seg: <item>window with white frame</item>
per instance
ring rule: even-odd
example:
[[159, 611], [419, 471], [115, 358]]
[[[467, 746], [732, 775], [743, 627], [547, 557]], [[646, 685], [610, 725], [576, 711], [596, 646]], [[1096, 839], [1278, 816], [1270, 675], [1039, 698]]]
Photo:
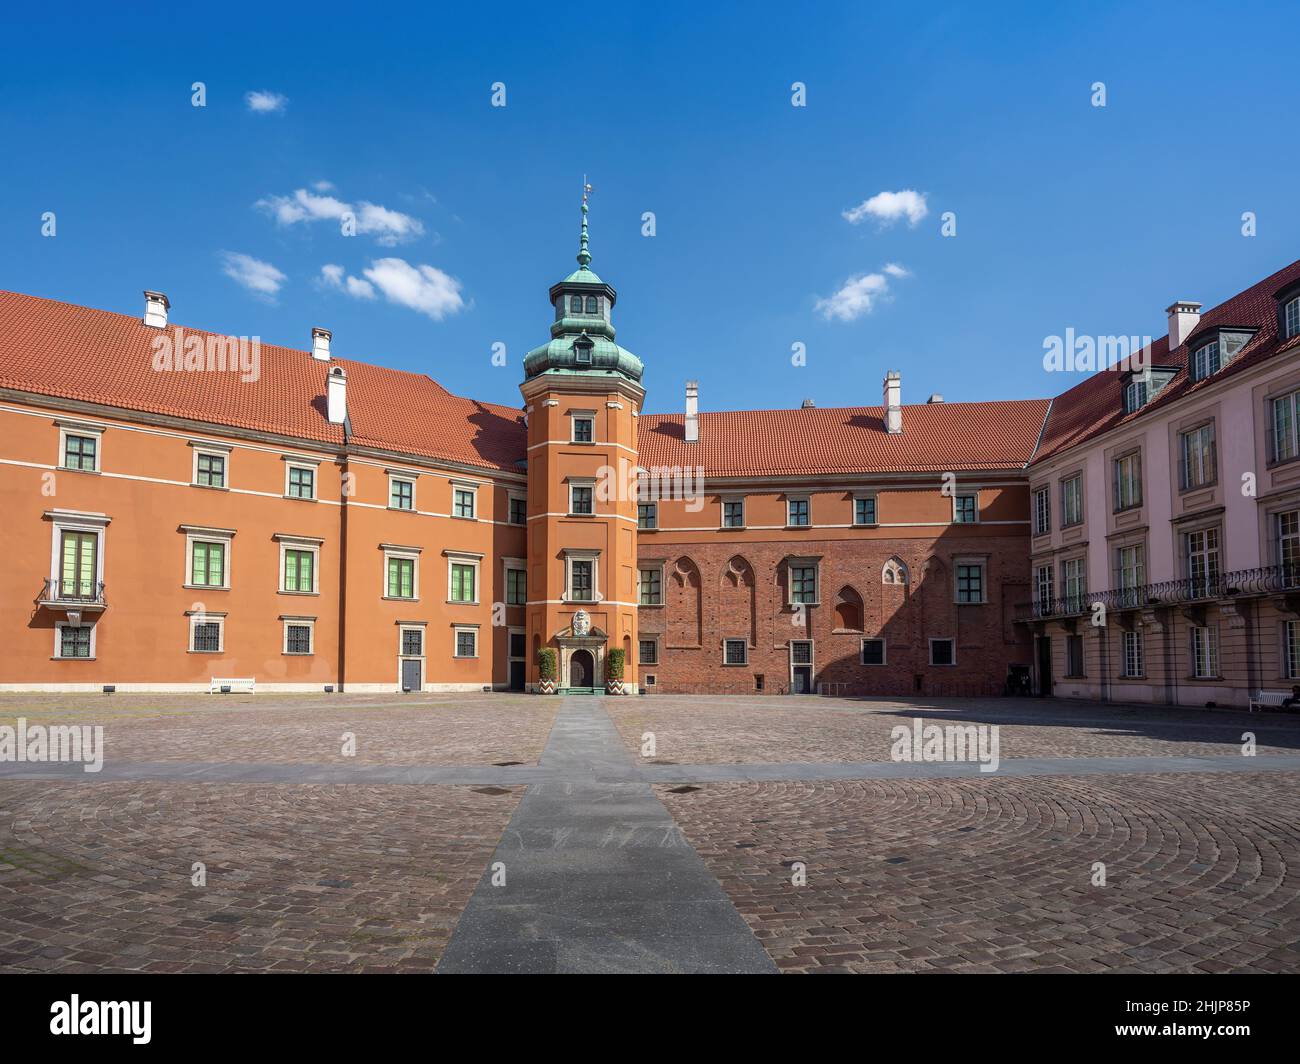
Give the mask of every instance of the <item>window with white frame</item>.
[[638, 503], [638, 529], [656, 529], [658, 525], [657, 503], [653, 502], [647, 503]]
[[228, 488], [227, 471], [229, 453], [228, 449], [205, 448], [195, 447], [193, 459], [193, 483], [197, 486], [220, 488]]
[[228, 588], [227, 559], [229, 544], [229, 539], [211, 540], [189, 537], [187, 541], [189, 549], [189, 585], [194, 587], [215, 588]]
[[1132, 414], [1146, 404], [1149, 396], [1149, 380], [1145, 377], [1138, 377], [1134, 376], [1124, 385], [1123, 401], [1125, 414]]
[[929, 665], [934, 666], [955, 666], [955, 647], [954, 640], [950, 638], [930, 638], [929, 643]]
[[478, 656], [477, 648], [478, 632], [477, 627], [463, 626], [454, 627], [454, 657], [459, 658], [474, 658]]
[[193, 653], [221, 653], [224, 648], [224, 617], [210, 614], [196, 615], [190, 616], [190, 641], [189, 650]]
[[855, 496], [853, 500], [854, 510], [853, 523], [857, 526], [868, 526], [877, 524], [877, 498], [873, 495]]
[[453, 496], [452, 517], [472, 520], [476, 515], [476, 497], [477, 493], [474, 487], [453, 485]]
[[1283, 623], [1285, 675], [1290, 679], [1300, 679], [1300, 621], [1290, 620]]
[[978, 519], [978, 496], [974, 494], [960, 494], [953, 497], [953, 523], [976, 523]]
[[1081, 523], [1083, 519], [1082, 477], [1078, 474], [1064, 479], [1061, 483], [1062, 500], [1061, 523], [1063, 529]]
[[662, 566], [656, 566], [639, 568], [639, 605], [656, 606], [663, 604], [662, 587]]
[[1054, 609], [1054, 577], [1053, 568], [1050, 564], [1037, 567], [1035, 571], [1035, 612], [1040, 616], [1046, 616], [1051, 615]]
[[1180, 478], [1183, 489], [1192, 489], [1212, 484], [1217, 480], [1215, 426], [1213, 421], [1180, 434]]
[[385, 573], [384, 598], [413, 600], [418, 598], [418, 552], [393, 549], [384, 549]]
[[787, 525], [797, 527], [804, 527], [810, 525], [810, 501], [808, 497], [792, 497], [787, 500]]
[[94, 627], [90, 625], [75, 625], [64, 622], [57, 622], [55, 626], [56, 631], [55, 650], [54, 657], [61, 659], [92, 659], [94, 655]]
[[481, 556], [448, 551], [444, 552], [448, 560], [448, 602], [463, 605], [478, 604], [479, 571]]
[[1122, 659], [1123, 676], [1127, 678], [1138, 678], [1144, 676], [1144, 653], [1142, 634], [1140, 630], [1135, 629], [1122, 632]]
[[1283, 586], [1291, 587], [1300, 582], [1300, 510], [1290, 510], [1274, 514], [1274, 523], [1276, 544], [1275, 553], [1278, 565], [1282, 568]]
[[1300, 422], [1300, 390], [1270, 400], [1271, 416], [1270, 432], [1271, 438], [1270, 455], [1273, 462], [1277, 463], [1291, 460], [1300, 455], [1300, 444], [1297, 433]]
[[289, 462], [286, 466], [286, 497], [313, 501], [316, 497], [316, 469], [314, 465]]
[[100, 471], [100, 445], [102, 432], [98, 430], [64, 427], [60, 433], [60, 466], [65, 469], [87, 471]]
[[1140, 506], [1142, 501], [1141, 456], [1139, 451], [1132, 451], [1115, 459], [1113, 463], [1114, 471], [1114, 510], [1117, 512]]
[[1033, 530], [1035, 535], [1047, 534], [1051, 528], [1050, 486], [1044, 486], [1035, 490], [1033, 494]]
[[392, 509], [411, 511], [415, 510], [415, 479], [411, 477], [389, 474], [389, 499], [388, 506]]
[[574, 413], [571, 418], [572, 432], [572, 443], [594, 443], [594, 415], [587, 413]]
[[277, 537], [280, 543], [281, 559], [281, 570], [280, 591], [284, 593], [301, 594], [318, 594], [319, 542], [286, 537]]
[[1283, 335], [1285, 339], [1300, 335], [1300, 295], [1288, 300], [1283, 309]]
[[50, 578], [51, 587], [49, 592], [55, 599], [92, 602], [102, 602], [105, 534], [109, 518], [97, 515], [51, 511], [45, 516], [53, 518]]
[[747, 641], [743, 639], [725, 639], [724, 644], [724, 657], [723, 664], [730, 666], [742, 666], [747, 664]]
[[638, 641], [638, 663], [642, 665], [658, 665], [658, 640], [654, 638], [643, 638]]
[[1194, 677], [1200, 679], [1218, 678], [1218, 632], [1216, 627], [1208, 626], [1195, 626], [1190, 629], [1191, 649], [1191, 662]]
[[1206, 528], [1185, 533], [1184, 540], [1187, 578], [1191, 581], [1191, 590], [1194, 595], [1212, 594], [1216, 592], [1219, 573], [1219, 530], [1215, 528]]
[[1215, 339], [1198, 347], [1193, 353], [1189, 361], [1189, 375], [1192, 381], [1198, 381], [1213, 375], [1221, 368], [1219, 340]]
[[409, 658], [418, 658], [423, 657], [424, 635], [423, 627], [415, 626], [403, 626], [400, 630], [399, 656]]
[[1083, 608], [1085, 559], [1081, 558], [1073, 558], [1062, 562], [1061, 569], [1062, 588], [1067, 610], [1071, 612], [1081, 612]]
[[886, 644], [884, 638], [868, 638], [861, 641], [861, 664], [866, 665], [886, 665]]
[[818, 566], [812, 561], [796, 559], [789, 563], [789, 587], [790, 603], [796, 605], [818, 605]]
[[741, 528], [745, 526], [745, 505], [743, 499], [723, 499], [722, 504], [722, 528]]
[[283, 638], [283, 654], [290, 656], [309, 656], [314, 654], [314, 618], [296, 617], [282, 617], [284, 627]]
[[598, 552], [588, 551], [566, 551], [565, 556], [565, 600], [575, 602], [593, 602], [600, 601], [598, 563]]
[[590, 515], [594, 513], [594, 480], [578, 480], [570, 479], [569, 484], [569, 515]]
[[985, 602], [985, 566], [983, 562], [960, 562], [955, 565], [956, 581], [956, 602], [964, 604], [976, 604]]
[[1119, 593], [1119, 605], [1131, 607], [1139, 604], [1138, 599], [1144, 580], [1144, 547], [1140, 545], [1129, 545], [1116, 548], [1116, 562], [1115, 585]]

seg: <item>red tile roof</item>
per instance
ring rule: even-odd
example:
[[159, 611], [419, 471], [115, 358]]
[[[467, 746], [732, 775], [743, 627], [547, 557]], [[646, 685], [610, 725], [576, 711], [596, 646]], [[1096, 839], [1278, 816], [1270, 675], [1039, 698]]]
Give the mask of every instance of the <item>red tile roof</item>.
[[[145, 326], [139, 318], [0, 290], [0, 387], [292, 437], [305, 441], [340, 446], [343, 428], [327, 422], [324, 381], [328, 365], [341, 365], [348, 373], [348, 410], [354, 441], [361, 445], [481, 467], [518, 471], [526, 452], [526, 432], [520, 410], [454, 396], [428, 377], [342, 358], [326, 363], [312, 359], [308, 352], [264, 343], [260, 345], [260, 376], [256, 382], [242, 382], [237, 371], [166, 372], [153, 369], [154, 342], [165, 330]], [[182, 325], [186, 336], [203, 338], [220, 335]], [[174, 337], [173, 322], [164, 332]]]
[[[1211, 386], [1283, 351], [1300, 352], [1300, 337], [1279, 344], [1276, 293], [1300, 280], [1299, 260], [1202, 314], [1200, 321], [1184, 343], [1170, 352], [1167, 335], [1153, 342], [1151, 360], [1154, 366], [1177, 366], [1178, 372], [1153, 400], [1133, 414], [1124, 414], [1122, 397], [1123, 373], [1112, 371], [1098, 372], [1059, 396], [1054, 401], [1034, 462], [1042, 461], [1117, 426], [1144, 417], [1170, 403]], [[1250, 326], [1259, 330], [1229, 364], [1211, 377], [1193, 383], [1186, 372], [1190, 348], [1200, 345], [1208, 330], [1221, 326]]]
[[683, 438], [683, 415], [643, 415], [639, 422], [640, 461], [643, 466], [703, 466], [706, 476], [796, 476], [847, 473], [928, 472], [1023, 469], [1034, 449], [1048, 408], [1048, 399], [986, 402], [904, 405], [902, 434], [889, 435], [883, 427], [883, 407], [815, 408], [701, 413], [699, 417], [700, 440], [689, 444]]

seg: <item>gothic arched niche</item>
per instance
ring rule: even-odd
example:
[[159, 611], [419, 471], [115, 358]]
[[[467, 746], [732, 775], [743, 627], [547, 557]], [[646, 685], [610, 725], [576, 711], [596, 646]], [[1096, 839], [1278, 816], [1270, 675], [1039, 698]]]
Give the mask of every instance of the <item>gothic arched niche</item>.
[[863, 600], [856, 590], [850, 586], [844, 586], [837, 594], [834, 608], [835, 622], [835, 628], [839, 630], [852, 631], [863, 631]]

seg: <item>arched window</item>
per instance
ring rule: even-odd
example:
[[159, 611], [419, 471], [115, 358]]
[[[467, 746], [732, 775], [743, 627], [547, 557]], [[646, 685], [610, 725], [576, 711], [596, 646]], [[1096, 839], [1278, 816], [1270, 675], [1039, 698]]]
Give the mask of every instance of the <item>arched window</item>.
[[887, 584], [906, 584], [908, 580], [908, 569], [898, 558], [891, 558], [885, 564], [882, 571], [882, 583]]
[[586, 313], [590, 315], [594, 315], [599, 313], [597, 297], [590, 295], [586, 297]]
[[575, 295], [570, 296], [570, 313], [581, 314], [583, 307], [583, 299], [581, 295]]

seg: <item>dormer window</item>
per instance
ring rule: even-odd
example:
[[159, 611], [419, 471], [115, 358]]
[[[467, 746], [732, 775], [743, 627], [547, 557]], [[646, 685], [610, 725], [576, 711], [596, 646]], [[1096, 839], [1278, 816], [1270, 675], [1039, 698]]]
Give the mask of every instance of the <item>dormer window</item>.
[[1284, 304], [1283, 313], [1283, 335], [1285, 340], [1300, 334], [1300, 295], [1297, 295]]
[[584, 333], [574, 343], [575, 363], [581, 365], [590, 365], [592, 362], [592, 350], [595, 343]]
[[1189, 365], [1189, 375], [1193, 381], [1199, 381], [1216, 373], [1220, 368], [1220, 342], [1216, 339], [1199, 347], [1193, 352]]
[[1124, 410], [1127, 415], [1133, 413], [1142, 407], [1147, 402], [1149, 390], [1149, 381], [1144, 377], [1135, 377], [1128, 382], [1124, 389]]

